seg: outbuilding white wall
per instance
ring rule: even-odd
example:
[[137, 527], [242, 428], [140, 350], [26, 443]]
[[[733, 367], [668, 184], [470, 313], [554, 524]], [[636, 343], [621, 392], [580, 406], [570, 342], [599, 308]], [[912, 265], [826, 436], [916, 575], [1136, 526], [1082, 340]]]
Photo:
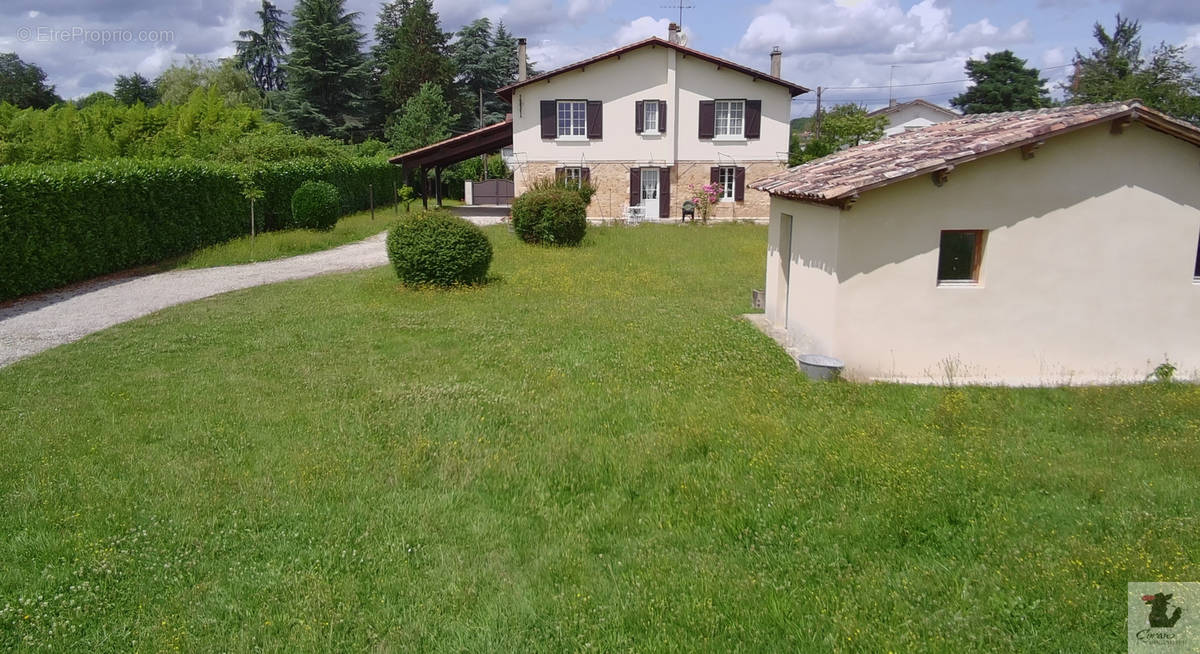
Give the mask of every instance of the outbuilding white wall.
[[[1185, 377], [1200, 378], [1200, 285], [1193, 280], [1200, 234], [1200, 148], [1136, 124], [1116, 136], [1104, 125], [1049, 139], [1032, 160], [1023, 160], [1016, 150], [957, 167], [942, 188], [924, 176], [865, 193], [852, 209], [844, 211], [773, 198], [770, 252], [779, 252], [781, 215], [794, 216], [786, 326], [793, 340], [811, 344], [813, 351], [844, 359], [849, 376], [924, 382], [960, 381], [1023, 384], [1092, 383], [1140, 380], [1168, 357]], [[983, 229], [988, 230], [977, 287], [949, 287], [936, 285], [939, 238], [942, 229]], [[778, 326], [784, 298], [778, 261], [769, 255], [767, 313]]]

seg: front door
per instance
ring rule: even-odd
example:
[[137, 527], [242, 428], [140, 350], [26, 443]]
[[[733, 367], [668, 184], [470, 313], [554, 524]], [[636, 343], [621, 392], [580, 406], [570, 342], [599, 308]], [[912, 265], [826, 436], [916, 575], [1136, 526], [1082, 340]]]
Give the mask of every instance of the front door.
[[642, 168], [640, 173], [641, 183], [641, 205], [645, 213], [646, 219], [659, 216], [659, 174], [660, 172], [658, 168]]

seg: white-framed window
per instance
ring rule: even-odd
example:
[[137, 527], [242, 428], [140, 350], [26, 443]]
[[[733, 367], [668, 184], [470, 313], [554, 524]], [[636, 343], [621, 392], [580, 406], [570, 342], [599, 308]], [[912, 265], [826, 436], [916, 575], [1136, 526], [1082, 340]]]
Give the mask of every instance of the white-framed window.
[[586, 127], [587, 107], [586, 101], [580, 100], [558, 100], [557, 105], [557, 136], [561, 138], [586, 137], [587, 131]]
[[732, 166], [723, 166], [718, 169], [718, 179], [721, 189], [721, 194], [719, 199], [722, 201], [732, 201], [735, 199], [736, 167]]
[[582, 181], [582, 167], [566, 167], [564, 170], [564, 180], [569, 185], [580, 186]]
[[644, 114], [643, 131], [647, 133], [655, 133], [659, 132], [659, 103], [656, 101], [648, 101], [644, 103]]
[[715, 137], [744, 137], [745, 100], [716, 100], [715, 105]]

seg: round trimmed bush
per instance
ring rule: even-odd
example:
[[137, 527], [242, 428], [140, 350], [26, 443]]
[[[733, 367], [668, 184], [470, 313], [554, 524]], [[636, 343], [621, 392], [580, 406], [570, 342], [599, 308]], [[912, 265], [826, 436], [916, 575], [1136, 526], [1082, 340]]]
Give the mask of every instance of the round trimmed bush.
[[446, 211], [428, 211], [411, 214], [401, 219], [389, 232], [387, 239], [388, 256], [400, 280], [408, 285], [429, 285], [446, 286], [481, 283], [485, 280], [493, 255], [492, 245], [479, 227]]
[[341, 199], [337, 188], [328, 182], [318, 181], [306, 181], [294, 193], [291, 200], [292, 216], [288, 226], [292, 228], [326, 230], [331, 229], [336, 223], [341, 214]]
[[586, 233], [586, 206], [578, 191], [561, 188], [536, 188], [524, 193], [514, 201], [512, 209], [512, 224], [517, 236], [528, 243], [544, 243], [569, 246], [579, 245]]

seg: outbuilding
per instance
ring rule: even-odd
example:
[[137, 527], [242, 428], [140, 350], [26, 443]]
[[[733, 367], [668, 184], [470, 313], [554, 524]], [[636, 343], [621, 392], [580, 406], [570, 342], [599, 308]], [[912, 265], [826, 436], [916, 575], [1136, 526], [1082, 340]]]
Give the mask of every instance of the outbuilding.
[[1163, 363], [1176, 368], [1176, 378], [1200, 379], [1200, 129], [1132, 101], [1007, 113], [972, 115], [861, 145], [753, 182], [752, 187], [771, 194], [765, 318], [795, 351], [834, 356], [844, 361], [850, 378], [904, 381], [1021, 384], [1107, 383], [1143, 380]]

